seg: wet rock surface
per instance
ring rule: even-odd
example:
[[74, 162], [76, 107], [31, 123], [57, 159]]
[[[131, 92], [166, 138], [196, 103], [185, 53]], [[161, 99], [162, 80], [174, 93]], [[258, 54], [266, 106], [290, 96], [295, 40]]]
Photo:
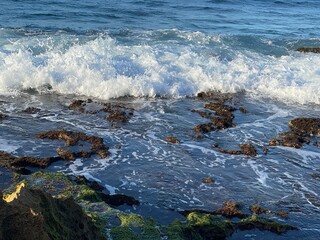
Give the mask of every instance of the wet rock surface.
[[241, 149], [242, 150], [232, 150], [220, 149], [220, 152], [228, 154], [237, 155], [245, 155], [254, 157], [258, 155], [256, 150], [254, 146], [250, 144], [241, 144], [239, 145]]
[[90, 99], [86, 100], [74, 100], [68, 107], [69, 109], [83, 113], [91, 114], [106, 113], [105, 119], [106, 119], [114, 125], [116, 123], [124, 123], [128, 122], [131, 117], [133, 116], [134, 110], [133, 108], [127, 107], [123, 104], [115, 103], [117, 104], [109, 103], [105, 103], [94, 101]]
[[[303, 147], [304, 144], [308, 144], [311, 142], [310, 137], [317, 136], [320, 134], [320, 119], [318, 118], [297, 118], [290, 121], [289, 120], [288, 126], [289, 126], [291, 130], [287, 132], [279, 134], [274, 138], [273, 138], [269, 141], [269, 145], [272, 146], [283, 146], [290, 147], [299, 148]], [[316, 141], [312, 144], [317, 145], [317, 141]]]
[[7, 116], [3, 114], [0, 113], [0, 121], [5, 120], [3, 119], [7, 119]]
[[26, 157], [17, 157], [6, 152], [2, 151], [0, 151], [0, 166], [8, 168], [16, 172], [25, 173], [29, 173], [29, 172], [25, 167], [29, 166], [33, 167], [44, 168], [48, 167], [50, 164], [56, 161], [60, 160], [60, 158], [58, 157], [53, 157], [39, 158], [24, 156]]
[[41, 109], [33, 107], [28, 107], [22, 111], [23, 113], [30, 114], [35, 114], [41, 111]]
[[66, 239], [64, 240], [71, 239], [106, 239], [101, 233], [100, 229], [97, 228], [89, 217], [84, 213], [82, 209], [72, 198], [58, 199], [53, 198], [51, 195], [41, 190], [27, 188], [23, 182], [17, 188], [15, 192], [3, 196], [4, 200], [0, 199], [0, 239], [24, 239], [28, 240], [39, 239]]
[[298, 48], [297, 51], [305, 53], [320, 53], [320, 48], [316, 47], [300, 47], [302, 48]]
[[169, 143], [178, 144], [180, 144], [180, 142], [177, 138], [172, 136], [169, 136], [165, 138], [165, 141]]
[[[68, 176], [62, 173], [54, 173], [36, 172], [18, 185], [27, 183], [28, 188], [25, 194], [23, 189], [4, 194], [4, 200], [18, 202], [19, 213], [13, 219], [13, 223], [20, 223], [29, 217], [27, 213], [32, 217], [30, 222], [35, 228], [26, 224], [16, 230], [16, 225], [9, 228], [2, 224], [1, 234], [4, 230], [16, 238], [29, 231], [26, 236], [31, 236], [23, 239], [108, 239], [109, 235], [113, 239], [153, 239], [157, 240], [164, 239], [226, 239], [238, 230], [259, 229], [270, 231], [280, 234], [290, 230], [296, 230], [295, 227], [254, 215], [249, 217], [239, 209], [239, 204], [231, 201], [225, 202], [223, 208], [214, 211], [196, 210], [185, 211], [181, 212], [186, 219], [178, 219], [167, 225], [161, 225], [151, 218], [144, 218], [140, 215], [132, 213], [125, 213], [111, 207], [116, 206], [123, 200], [128, 206], [130, 201], [135, 205], [139, 203], [131, 197], [119, 194], [115, 195], [103, 195], [104, 188], [98, 182], [89, 180], [81, 176]], [[6, 214], [0, 216], [0, 221], [8, 221]], [[104, 228], [110, 229], [108, 236], [102, 234]], [[7, 210], [2, 201], [0, 205], [0, 211]], [[224, 218], [240, 218], [240, 221], [231, 221]], [[117, 202], [109, 201], [105, 201], [107, 197], [112, 197]], [[60, 228], [64, 230], [55, 231]]]
[[199, 93], [197, 98], [209, 101], [203, 105], [204, 110], [198, 110], [194, 109], [190, 111], [197, 113], [202, 117], [210, 120], [210, 123], [201, 123], [195, 126], [193, 129], [196, 133], [204, 134], [213, 131], [226, 129], [236, 126], [233, 122], [234, 116], [233, 112], [237, 109], [232, 106], [227, 105], [226, 102], [233, 99], [234, 96], [230, 94], [224, 94], [217, 92], [209, 92], [205, 93]]
[[310, 135], [308, 136], [320, 135], [320, 118], [298, 118], [291, 120], [288, 124], [291, 129], [298, 134], [305, 136]]
[[61, 140], [65, 142], [65, 146], [72, 146], [81, 145], [81, 141], [86, 142], [90, 144], [90, 151], [71, 152], [70, 150], [66, 150], [58, 147], [57, 151], [60, 157], [66, 160], [73, 160], [77, 157], [89, 157], [93, 154], [98, 154], [102, 158], [107, 158], [110, 154], [108, 150], [110, 148], [103, 143], [103, 139], [99, 137], [95, 136], [89, 136], [84, 133], [80, 132], [76, 132], [68, 131], [64, 129], [57, 130], [53, 130], [35, 135], [36, 138], [44, 139], [57, 140]]

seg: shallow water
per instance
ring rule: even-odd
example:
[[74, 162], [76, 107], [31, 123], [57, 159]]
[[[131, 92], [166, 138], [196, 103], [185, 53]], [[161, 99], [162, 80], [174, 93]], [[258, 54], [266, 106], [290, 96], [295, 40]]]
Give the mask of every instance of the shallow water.
[[[112, 101], [125, 104], [136, 109], [129, 122], [116, 127], [107, 122], [104, 115], [83, 114], [69, 110], [67, 107], [76, 96], [48, 94], [26, 94], [22, 97], [1, 97], [1, 111], [10, 117], [0, 123], [1, 133], [0, 148], [16, 155], [49, 156], [56, 156], [55, 149], [63, 144], [57, 141], [34, 139], [33, 134], [45, 131], [63, 128], [75, 131], [83, 131], [87, 134], [101, 136], [110, 148], [112, 155], [108, 160], [95, 157], [88, 159], [78, 159], [73, 163], [58, 162], [49, 167], [49, 171], [61, 171], [71, 174], [84, 175], [88, 178], [97, 180], [108, 189], [110, 193], [124, 193], [133, 196], [141, 201], [141, 206], [133, 210], [147, 216], [151, 215], [164, 224], [179, 216], [171, 211], [195, 208], [211, 210], [221, 207], [223, 201], [233, 200], [245, 205], [244, 211], [249, 212], [248, 207], [252, 204], [257, 203], [274, 211], [283, 210], [289, 212], [289, 223], [301, 229], [274, 238], [281, 239], [300, 236], [310, 240], [319, 233], [320, 193], [318, 188], [319, 180], [312, 178], [311, 174], [320, 172], [320, 149], [310, 144], [298, 149], [283, 147], [268, 147], [267, 155], [263, 153], [263, 148], [267, 146], [270, 139], [280, 133], [288, 130], [287, 121], [299, 116], [312, 117], [319, 116], [320, 108], [314, 105], [311, 113], [308, 106], [288, 105], [268, 100], [259, 101], [243, 94], [234, 99], [231, 103], [237, 108], [242, 106], [248, 109], [248, 113], [234, 112], [236, 127], [206, 134], [204, 139], [196, 139], [196, 135], [192, 129], [197, 124], [208, 121], [190, 109], [202, 109], [204, 101], [196, 98], [180, 99], [160, 99], [133, 98]], [[252, 143], [258, 151], [258, 157], [224, 154], [219, 152], [220, 147], [227, 149], [238, 149], [239, 143]], [[31, 115], [21, 112], [28, 106], [40, 108], [41, 112]], [[170, 144], [163, 140], [168, 136], [176, 136], [182, 144]], [[249, 236], [253, 239], [269, 239], [271, 234], [257, 232], [255, 236]], [[215, 180], [214, 184], [201, 183], [203, 177], [211, 177]], [[247, 232], [240, 232], [230, 239], [236, 239]], [[219, 144], [219, 148], [213, 148], [211, 144]], [[313, 137], [312, 142], [317, 140]]]

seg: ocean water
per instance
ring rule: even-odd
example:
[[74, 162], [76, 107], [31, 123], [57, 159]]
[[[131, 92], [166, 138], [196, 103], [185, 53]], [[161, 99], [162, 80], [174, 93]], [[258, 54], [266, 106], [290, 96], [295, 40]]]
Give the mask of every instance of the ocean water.
[[[118, 1], [88, 0], [71, 1], [61, 0], [1, 0], [0, 5], [0, 113], [8, 115], [7, 119], [0, 122], [0, 149], [16, 155], [48, 156], [55, 155], [55, 149], [60, 143], [35, 139], [32, 135], [44, 131], [63, 128], [103, 137], [113, 155], [108, 159], [78, 159], [70, 165], [59, 162], [51, 166], [49, 170], [84, 175], [99, 181], [108, 188], [111, 193], [125, 193], [133, 196], [141, 201], [141, 207], [135, 210], [141, 214], [153, 216], [161, 222], [168, 222], [177, 216], [171, 210], [198, 208], [209, 210], [220, 207], [223, 201], [234, 200], [247, 206], [258, 203], [273, 210], [285, 210], [290, 214], [287, 223], [297, 226], [301, 230], [279, 235], [258, 231], [238, 232], [229, 239], [315, 239], [320, 236], [320, 201], [319, 180], [312, 178], [311, 174], [320, 174], [320, 148], [309, 144], [300, 149], [281, 147], [270, 147], [267, 155], [263, 154], [263, 149], [271, 138], [288, 129], [287, 122], [296, 117], [320, 117], [320, 54], [296, 52], [298, 47], [320, 47], [320, 1], [314, 1], [210, 0], [188, 1], [138, 1], [122, 0]], [[198, 92], [217, 91], [236, 94], [236, 99], [231, 104], [238, 108], [243, 105], [248, 111], [247, 115], [235, 110], [235, 127], [206, 134], [204, 139], [196, 140], [193, 126], [206, 121], [190, 109], [202, 109], [205, 101], [195, 98]], [[114, 127], [100, 115], [81, 114], [67, 109], [72, 100], [88, 98], [102, 102], [123, 103], [135, 109], [134, 114], [128, 123]], [[211, 147], [214, 142], [227, 149], [235, 149], [241, 143], [251, 143], [257, 148], [259, 156], [255, 157], [226, 155]], [[167, 144], [164, 140], [168, 135], [174, 135], [181, 141], [180, 145]], [[38, 113], [30, 115], [22, 112], [28, 107], [35, 107], [42, 110]], [[212, 177], [216, 183], [207, 185], [200, 182], [203, 177]], [[4, 169], [0, 177], [9, 174]]]

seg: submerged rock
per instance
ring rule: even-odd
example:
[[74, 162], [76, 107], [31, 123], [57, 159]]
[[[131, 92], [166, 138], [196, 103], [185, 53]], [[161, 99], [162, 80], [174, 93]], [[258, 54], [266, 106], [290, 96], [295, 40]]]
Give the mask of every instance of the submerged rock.
[[31, 189], [22, 183], [17, 186], [16, 192], [2, 196], [4, 200], [0, 199], [0, 239], [27, 239], [25, 240], [41, 239], [45, 240], [60, 239], [77, 239], [81, 240], [90, 239], [106, 239], [101, 233], [100, 229], [97, 228], [89, 217], [85, 214], [80, 206], [76, 204], [72, 198], [60, 199], [56, 199], [47, 193], [41, 190]]
[[295, 132], [291, 131], [290, 131], [277, 135], [277, 137], [276, 138], [272, 138], [269, 142], [269, 146], [284, 146], [288, 147], [301, 148], [305, 142], [306, 143], [309, 144], [310, 142], [310, 140], [300, 135]]
[[290, 230], [298, 230], [297, 228], [290, 225], [284, 224], [279, 223], [272, 220], [260, 217], [256, 215], [252, 215], [252, 216], [241, 220], [238, 224], [238, 229], [243, 230], [257, 229], [270, 231], [275, 233], [280, 234], [284, 233]]
[[28, 107], [22, 111], [23, 113], [30, 114], [35, 114], [41, 111], [41, 109], [33, 107]]
[[302, 48], [298, 48], [297, 51], [305, 53], [320, 53], [320, 48], [316, 47], [300, 47]]
[[272, 213], [272, 211], [261, 207], [261, 206], [257, 204], [254, 204], [249, 207], [251, 208], [249, 208], [252, 213], [257, 215], [262, 214], [268, 214]]
[[234, 155], [238, 155], [242, 154], [244, 155], [251, 156], [253, 157], [258, 155], [256, 150], [253, 145], [249, 144], [241, 144], [239, 145], [241, 149], [242, 150], [232, 150], [220, 149], [220, 152]]
[[180, 142], [177, 138], [172, 136], [169, 136], [165, 138], [165, 141], [171, 143], [176, 144], [180, 144]]
[[8, 117], [5, 115], [0, 113], [0, 121], [6, 119]]
[[69, 109], [81, 112], [82, 113], [94, 114], [103, 113], [107, 113], [106, 119], [110, 122], [114, 124], [115, 123], [124, 123], [128, 122], [132, 115], [133, 115], [134, 109], [126, 107], [124, 104], [118, 104], [97, 102], [90, 99], [86, 100], [74, 100], [68, 107]]
[[85, 157], [89, 157], [93, 154], [98, 154], [102, 158], [107, 158], [110, 154], [108, 150], [109, 148], [103, 143], [103, 139], [99, 137], [95, 136], [89, 136], [84, 133], [80, 132], [76, 132], [68, 131], [64, 129], [59, 130], [53, 130], [35, 135], [35, 137], [42, 139], [61, 140], [65, 141], [65, 146], [71, 146], [82, 145], [78, 142], [85, 141], [91, 145], [91, 151], [87, 152], [82, 151], [78, 152], [70, 152], [69, 150], [65, 150], [61, 148], [56, 149], [59, 155], [66, 160], [74, 160], [74, 158], [80, 156]]
[[210, 177], [204, 177], [206, 178], [202, 178], [202, 183], [208, 183], [209, 184], [214, 183], [214, 179]]
[[223, 208], [218, 209], [214, 211], [214, 214], [219, 215], [221, 215], [228, 218], [233, 218], [235, 217], [240, 218], [244, 218], [248, 216], [240, 210], [240, 206], [238, 203], [231, 201], [227, 201], [223, 203]]

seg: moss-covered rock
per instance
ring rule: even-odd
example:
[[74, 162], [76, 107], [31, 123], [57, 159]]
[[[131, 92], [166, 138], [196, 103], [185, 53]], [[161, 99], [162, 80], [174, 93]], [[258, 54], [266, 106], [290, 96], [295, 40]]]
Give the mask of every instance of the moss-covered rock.
[[282, 224], [278, 222], [258, 216], [254, 214], [254, 215], [251, 216], [247, 218], [241, 220], [238, 224], [238, 228], [241, 230], [248, 230], [256, 228], [262, 230], [267, 230], [275, 233], [280, 234], [287, 232], [289, 230], [297, 230], [297, 228], [293, 226], [285, 224]]
[[73, 239], [105, 239], [98, 228], [94, 224], [89, 217], [85, 214], [80, 206], [71, 198], [64, 198], [58, 199], [54, 198], [49, 194], [41, 190], [30, 188], [30, 185], [21, 182], [13, 193], [4, 195], [2, 200], [0, 200], [0, 239], [46, 239], [50, 240]]
[[119, 213], [117, 216], [120, 221], [120, 226], [114, 227], [113, 227], [111, 232], [112, 234], [113, 239], [118, 240], [125, 240], [142, 239], [146, 240], [151, 239], [158, 240], [156, 239], [161, 239], [160, 232], [158, 229], [154, 220], [150, 218], [145, 219], [141, 216], [136, 214], [131, 214]]
[[177, 240], [182, 239], [198, 240], [207, 239], [225, 239], [233, 233], [235, 229], [233, 223], [227, 220], [225, 220], [219, 217], [208, 214], [202, 214], [193, 212], [188, 215], [186, 221], [181, 221], [177, 220], [168, 226], [167, 232], [169, 239]]

